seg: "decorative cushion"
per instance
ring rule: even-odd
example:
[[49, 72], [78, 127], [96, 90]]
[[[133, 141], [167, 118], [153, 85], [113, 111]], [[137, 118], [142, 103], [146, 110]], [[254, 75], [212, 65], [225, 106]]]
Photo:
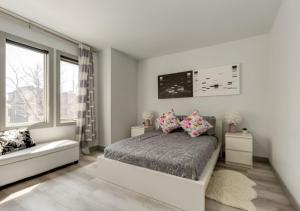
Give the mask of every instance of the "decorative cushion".
[[157, 120], [159, 124], [159, 126], [162, 130], [165, 133], [169, 133], [174, 130], [178, 128], [180, 128], [180, 122], [176, 116], [173, 109], [172, 110], [172, 111], [162, 114]]
[[[213, 127], [208, 130], [201, 135], [204, 135], [215, 136], [216, 119], [216, 117], [212, 116], [211, 116], [202, 116], [206, 121], [210, 123]], [[177, 115], [177, 119], [178, 118], [180, 122], [187, 118], [187, 115]]]
[[181, 126], [191, 137], [195, 137], [199, 136], [207, 131], [212, 128], [214, 127], [200, 115], [198, 111], [194, 111], [194, 112], [183, 120], [180, 122]]
[[2, 132], [0, 132], [0, 154], [5, 154], [10, 153], [16, 151], [34, 146], [36, 145], [30, 136], [30, 133], [28, 129], [19, 129], [21, 130], [13, 129], [15, 130], [10, 130]]

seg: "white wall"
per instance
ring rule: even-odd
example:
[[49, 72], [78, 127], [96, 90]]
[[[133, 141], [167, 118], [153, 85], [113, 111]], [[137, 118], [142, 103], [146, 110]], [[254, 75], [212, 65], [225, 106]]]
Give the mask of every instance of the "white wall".
[[137, 61], [131, 57], [121, 52], [114, 49], [110, 48], [103, 50], [100, 56], [102, 65], [101, 66], [100, 77], [98, 80], [102, 82], [101, 89], [101, 95], [99, 98], [99, 102], [101, 113], [104, 114], [100, 117], [99, 126], [99, 130], [101, 134], [100, 145], [103, 146], [107, 146], [112, 143], [119, 140], [130, 137], [130, 130], [131, 126], [136, 125], [137, 113]]
[[[264, 101], [266, 97], [266, 77], [267, 59], [266, 55], [267, 49], [267, 35], [259, 36], [218, 45], [159, 57], [142, 60], [139, 64], [138, 73], [138, 122], [142, 122], [141, 118], [143, 111], [147, 110], [154, 111], [157, 115], [174, 108], [177, 114], [188, 114], [197, 108], [203, 115], [214, 115], [218, 118], [223, 118], [226, 111], [240, 111], [245, 119], [241, 126], [246, 127], [253, 133], [255, 139], [254, 144], [254, 154], [257, 156], [268, 157], [268, 143], [266, 123], [266, 110]], [[199, 68], [205, 68], [233, 64], [235, 63], [242, 63], [241, 74], [241, 95], [231, 96], [222, 96], [204, 97], [188, 98], [170, 99], [158, 100], [157, 75], [192, 70]]]
[[270, 156], [272, 164], [291, 192], [300, 206], [300, 155], [299, 151], [300, 147], [300, 132], [299, 128], [300, 106], [300, 30], [300, 1], [296, 0], [287, 0], [283, 2], [270, 33], [269, 52], [269, 77], [270, 86], [268, 98], [269, 98], [270, 117], [269, 119], [271, 144], [270, 151]]
[[111, 137], [112, 143], [119, 140], [130, 137], [130, 127], [136, 125], [137, 117], [137, 61], [129, 56], [123, 53], [116, 50], [112, 49], [111, 60], [111, 66], [112, 70], [111, 77], [111, 111], [112, 109], [111, 118], [111, 126], [112, 124], [111, 133], [112, 133]]
[[[38, 29], [34, 28], [34, 27], [30, 29], [24, 22], [18, 21], [1, 13], [0, 14], [0, 31], [4, 31], [6, 32], [22, 38], [42, 44], [52, 48], [54, 48], [54, 81], [56, 84], [55, 69], [56, 69], [55, 64], [55, 57], [56, 59], [55, 50], [57, 49], [74, 55], [78, 55], [78, 46], [64, 40], [58, 38]], [[65, 138], [68, 139], [75, 139], [75, 126], [65, 126], [63, 127], [55, 127], [39, 129], [35, 129], [31, 131], [33, 138], [37, 141], [45, 141], [61, 139]], [[97, 71], [99, 62], [97, 61], [98, 57], [95, 53], [94, 57], [96, 58], [94, 59], [96, 70], [95, 69], [97, 75]], [[54, 105], [54, 114], [56, 113], [56, 109]], [[53, 104], [56, 105], [55, 98]], [[94, 144], [98, 144], [98, 140], [97, 142]], [[54, 89], [54, 93], [56, 92]], [[56, 87], [53, 88], [56, 89]]]
[[98, 93], [98, 102], [100, 113], [99, 115], [98, 113], [98, 135], [100, 139], [100, 146], [108, 146], [111, 142], [111, 48], [107, 48], [102, 51], [99, 55], [100, 66], [100, 70], [98, 80], [99, 85], [100, 89]]

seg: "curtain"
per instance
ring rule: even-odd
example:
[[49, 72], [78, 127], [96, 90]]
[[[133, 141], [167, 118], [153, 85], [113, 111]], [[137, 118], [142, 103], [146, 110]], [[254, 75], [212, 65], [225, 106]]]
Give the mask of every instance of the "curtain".
[[89, 147], [96, 139], [96, 121], [95, 96], [94, 92], [95, 88], [94, 83], [95, 85], [94, 78], [95, 80], [93, 61], [93, 54], [91, 48], [88, 46], [80, 43], [79, 48], [79, 82], [78, 105], [79, 103], [78, 110], [78, 114], [76, 130], [76, 135], [77, 139], [80, 143], [82, 151], [82, 153], [87, 154], [89, 153]]

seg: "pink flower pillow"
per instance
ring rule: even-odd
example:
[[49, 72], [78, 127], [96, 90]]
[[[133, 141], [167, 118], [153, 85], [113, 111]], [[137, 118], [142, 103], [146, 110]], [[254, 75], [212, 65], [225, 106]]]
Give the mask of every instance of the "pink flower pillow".
[[192, 114], [187, 117], [180, 123], [182, 128], [192, 137], [196, 137], [199, 136], [205, 132], [213, 127], [210, 123], [206, 121], [203, 117], [199, 115], [198, 111], [194, 111]]
[[157, 120], [159, 124], [159, 126], [162, 130], [165, 133], [169, 133], [174, 130], [178, 128], [180, 128], [180, 123], [173, 110], [172, 108], [172, 111], [162, 114]]

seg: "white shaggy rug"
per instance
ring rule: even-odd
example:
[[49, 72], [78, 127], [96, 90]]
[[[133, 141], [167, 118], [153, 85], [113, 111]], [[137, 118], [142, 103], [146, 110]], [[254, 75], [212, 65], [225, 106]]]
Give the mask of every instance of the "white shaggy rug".
[[251, 211], [256, 211], [256, 208], [252, 202], [257, 196], [256, 191], [252, 188], [257, 184], [251, 180], [241, 173], [236, 171], [228, 170], [219, 170], [214, 172], [209, 183], [206, 193], [206, 197], [214, 200], [223, 204], [244, 210]]

